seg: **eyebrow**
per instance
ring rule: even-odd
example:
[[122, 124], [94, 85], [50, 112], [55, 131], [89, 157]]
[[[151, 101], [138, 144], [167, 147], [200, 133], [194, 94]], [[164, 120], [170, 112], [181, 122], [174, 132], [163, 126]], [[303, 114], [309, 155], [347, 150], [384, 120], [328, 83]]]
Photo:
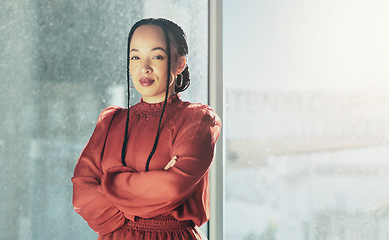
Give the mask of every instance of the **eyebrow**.
[[[161, 50], [166, 53], [166, 50], [164, 48], [160, 47], [154, 47], [156, 48], [152, 48], [151, 51]], [[139, 52], [139, 50], [137, 49], [131, 49], [130, 52]]]

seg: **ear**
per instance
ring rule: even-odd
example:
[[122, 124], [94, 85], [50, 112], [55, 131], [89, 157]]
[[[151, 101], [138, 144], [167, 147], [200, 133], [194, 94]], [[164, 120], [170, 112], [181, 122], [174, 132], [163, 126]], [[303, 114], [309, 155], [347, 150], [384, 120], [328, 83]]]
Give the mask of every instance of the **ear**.
[[177, 60], [177, 74], [179, 74], [185, 69], [186, 65], [186, 57], [184, 56], [180, 56]]

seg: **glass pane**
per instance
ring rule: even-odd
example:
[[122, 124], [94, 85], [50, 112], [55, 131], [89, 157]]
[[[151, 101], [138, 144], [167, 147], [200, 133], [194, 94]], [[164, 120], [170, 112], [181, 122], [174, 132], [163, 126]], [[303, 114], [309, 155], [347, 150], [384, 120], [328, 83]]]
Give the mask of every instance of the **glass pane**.
[[389, 173], [389, 67], [389, 32], [387, 27], [389, 4], [384, 1], [303, 1], [239, 1], [225, 0], [224, 5], [224, 53], [225, 115], [224, 124], [226, 149], [225, 160], [225, 239], [330, 240], [383, 240], [389, 238], [388, 224], [389, 220], [389, 190], [387, 186]]
[[[173, 1], [169, 0], [157, 1], [135, 1], [130, 3], [126, 1], [50, 0], [5, 0], [0, 3], [1, 14], [0, 21], [0, 69], [1, 73], [0, 116], [0, 182], [0, 230], [3, 239], [96, 239], [97, 235], [88, 227], [86, 222], [73, 210], [71, 177], [78, 158], [93, 131], [100, 112], [111, 104], [125, 106], [126, 59], [127, 35], [130, 27], [137, 20], [144, 17], [167, 17], [180, 24], [187, 33], [189, 44], [189, 62], [192, 85], [181, 97], [185, 100], [207, 103], [207, 94], [208, 62], [203, 60], [208, 57], [208, 14], [207, 1]], [[140, 97], [133, 89], [131, 100], [133, 105]]]

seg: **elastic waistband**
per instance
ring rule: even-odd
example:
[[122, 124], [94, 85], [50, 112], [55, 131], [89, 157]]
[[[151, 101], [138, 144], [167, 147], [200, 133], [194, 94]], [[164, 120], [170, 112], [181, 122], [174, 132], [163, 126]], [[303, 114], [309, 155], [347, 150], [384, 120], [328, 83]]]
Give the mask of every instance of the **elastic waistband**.
[[180, 221], [173, 217], [169, 215], [167, 216], [158, 216], [151, 218], [143, 218], [137, 217], [136, 216], [135, 221], [132, 221], [128, 220], [125, 225], [127, 227], [132, 229], [143, 230], [158, 230], [167, 231], [165, 230], [171, 231], [178, 230], [195, 227], [195, 225], [191, 220], [181, 221]]

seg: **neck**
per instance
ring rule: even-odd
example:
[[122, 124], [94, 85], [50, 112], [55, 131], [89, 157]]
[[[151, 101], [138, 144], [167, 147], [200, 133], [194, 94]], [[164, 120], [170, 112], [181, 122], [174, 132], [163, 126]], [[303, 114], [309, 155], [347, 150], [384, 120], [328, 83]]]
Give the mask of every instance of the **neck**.
[[[143, 101], [147, 103], [152, 104], [164, 102], [165, 98], [165, 94], [165, 93], [158, 96], [152, 96], [150, 97], [146, 96], [142, 96]], [[168, 99], [172, 97], [175, 93], [176, 92], [169, 92], [168, 95]]]

